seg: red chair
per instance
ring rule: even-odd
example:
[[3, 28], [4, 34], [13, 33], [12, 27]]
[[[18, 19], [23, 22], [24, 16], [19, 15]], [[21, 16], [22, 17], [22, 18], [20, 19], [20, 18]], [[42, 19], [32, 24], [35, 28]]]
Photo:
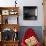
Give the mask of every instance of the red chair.
[[[21, 46], [27, 46], [25, 42], [25, 39], [29, 39], [27, 38], [34, 36], [37, 40], [37, 35], [36, 34], [33, 30], [33, 29], [30, 28], [28, 29], [27, 30], [25, 33], [24, 37], [22, 39]], [[38, 41], [36, 45], [34, 46], [41, 46], [40, 42]]]

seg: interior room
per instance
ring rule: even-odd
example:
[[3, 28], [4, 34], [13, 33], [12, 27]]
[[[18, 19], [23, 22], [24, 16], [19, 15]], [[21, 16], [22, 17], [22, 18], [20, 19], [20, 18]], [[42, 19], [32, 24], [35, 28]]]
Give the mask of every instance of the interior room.
[[44, 0], [0, 0], [0, 46], [46, 46], [46, 1]]

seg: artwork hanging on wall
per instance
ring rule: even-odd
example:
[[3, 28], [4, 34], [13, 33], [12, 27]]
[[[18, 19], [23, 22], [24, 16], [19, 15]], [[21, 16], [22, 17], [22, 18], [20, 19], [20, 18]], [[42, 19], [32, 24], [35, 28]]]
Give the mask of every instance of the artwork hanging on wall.
[[23, 6], [23, 19], [26, 20], [37, 20], [37, 18], [38, 12], [37, 14], [38, 10], [37, 12], [37, 6]]

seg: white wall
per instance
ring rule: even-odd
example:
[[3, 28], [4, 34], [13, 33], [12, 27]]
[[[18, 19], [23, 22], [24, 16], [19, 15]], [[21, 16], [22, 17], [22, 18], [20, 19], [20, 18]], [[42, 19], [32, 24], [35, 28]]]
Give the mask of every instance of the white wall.
[[[19, 22], [20, 26], [43, 26], [43, 11], [42, 0], [17, 0], [18, 4], [17, 6], [19, 6], [19, 13], [20, 17], [19, 18]], [[37, 6], [38, 8], [38, 20], [34, 21], [31, 21], [33, 20], [27, 21], [23, 20], [23, 6]], [[15, 6], [15, 5], [14, 1], [16, 0], [0, 0], [0, 6], [2, 7], [6, 6], [4, 7], [14, 6]]]
[[16, 0], [0, 0], [0, 5], [1, 7], [5, 7], [14, 6], [15, 5], [14, 1]]
[[[20, 14], [20, 18], [19, 19], [20, 19], [20, 25], [22, 25], [22, 26], [43, 26], [43, 12], [42, 9], [43, 9], [43, 6], [42, 6], [42, 0], [24, 0], [21, 3], [20, 9], [21, 11], [20, 12], [21, 14]], [[25, 20], [24, 21], [22, 16], [23, 16], [23, 6], [37, 6], [38, 7], [38, 20], [34, 21], [31, 20], [30, 21], [25, 21]], [[22, 10], [21, 9], [22, 9]]]

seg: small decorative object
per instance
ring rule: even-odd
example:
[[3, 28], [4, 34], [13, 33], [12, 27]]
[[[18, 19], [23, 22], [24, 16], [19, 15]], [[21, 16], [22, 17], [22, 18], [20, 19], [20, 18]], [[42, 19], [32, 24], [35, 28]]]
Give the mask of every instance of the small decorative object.
[[4, 24], [8, 24], [8, 16], [3, 16], [2, 23]]
[[9, 10], [2, 10], [2, 15], [9, 15]]
[[17, 3], [16, 0], [15, 1], [15, 8]]
[[16, 41], [17, 39], [18, 41], [18, 32], [14, 32], [16, 33], [14, 35], [16, 36], [14, 36]]
[[10, 11], [10, 15], [14, 15], [14, 12], [12, 11]]
[[0, 33], [0, 42], [1, 40], [1, 31]]
[[14, 38], [13, 36], [15, 42], [16, 38], [16, 33], [14, 33]]
[[10, 15], [16, 15], [17, 13], [17, 11], [13, 10], [11, 10], [10, 13]]
[[5, 24], [8, 24], [8, 19], [9, 18], [5, 19]]
[[15, 27], [14, 32], [17, 32], [16, 28]]

